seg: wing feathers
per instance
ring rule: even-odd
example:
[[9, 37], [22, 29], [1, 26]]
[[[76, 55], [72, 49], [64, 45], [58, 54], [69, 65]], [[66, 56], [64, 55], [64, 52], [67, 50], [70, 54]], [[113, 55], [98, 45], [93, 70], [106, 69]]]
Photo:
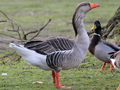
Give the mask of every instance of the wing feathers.
[[103, 41], [103, 43], [107, 45], [117, 51], [120, 50], [120, 47], [119, 47], [113, 43], [107, 41]]
[[26, 48], [37, 51], [37, 50], [47, 53], [51, 53], [57, 51], [61, 51], [73, 49], [72, 48], [74, 44], [73, 41], [65, 38], [51, 38], [45, 41], [35, 41], [27, 42], [25, 45]]

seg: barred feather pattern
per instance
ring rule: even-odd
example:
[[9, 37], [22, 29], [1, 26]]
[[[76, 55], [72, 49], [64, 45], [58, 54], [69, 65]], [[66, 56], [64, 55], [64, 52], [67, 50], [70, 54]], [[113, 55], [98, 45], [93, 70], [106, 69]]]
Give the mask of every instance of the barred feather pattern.
[[73, 45], [73, 42], [71, 40], [64, 38], [57, 38], [55, 39], [47, 40], [47, 43], [51, 46], [53, 46], [56, 50], [57, 51], [68, 50], [72, 49]]
[[47, 54], [46, 62], [48, 66], [57, 72], [59, 72], [60, 71], [62, 66], [62, 62], [64, 61], [64, 56], [66, 51], [61, 51], [53, 53], [52, 53], [48, 55]]
[[57, 51], [69, 50], [72, 49], [72, 48], [74, 44], [75, 43], [71, 40], [64, 38], [51, 38], [45, 41], [35, 41], [27, 42], [25, 45], [25, 47], [29, 48], [27, 49], [36, 50], [34, 51], [38, 50], [43, 51], [45, 53], [51, 53]]
[[39, 41], [30, 41], [32, 42], [27, 42], [24, 46], [29, 49], [33, 50], [38, 51], [38, 50], [46, 53], [50, 53], [55, 51], [55, 48], [54, 47], [49, 45], [47, 42]]

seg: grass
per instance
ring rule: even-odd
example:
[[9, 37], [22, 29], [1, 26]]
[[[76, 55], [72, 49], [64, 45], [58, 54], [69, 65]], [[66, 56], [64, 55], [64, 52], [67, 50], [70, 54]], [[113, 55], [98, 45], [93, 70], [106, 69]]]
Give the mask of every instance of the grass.
[[[9, 18], [13, 20], [18, 24], [22, 26], [22, 27], [26, 32], [38, 29], [41, 27], [51, 18], [52, 20], [48, 26], [42, 31], [37, 39], [41, 40], [46, 38], [50, 36], [61, 36], [69, 38], [73, 38], [74, 36], [74, 32], [71, 23], [72, 16], [76, 7], [79, 3], [85, 1], [83, 0], [52, 0], [34, 0], [36, 1], [28, 0], [0, 0], [1, 1], [0, 6], [0, 10], [4, 11], [9, 17]], [[70, 86], [74, 87], [70, 90], [115, 90], [118, 86], [120, 82], [118, 78], [120, 75], [115, 69], [111, 71], [108, 71], [110, 64], [107, 64], [105, 68], [106, 71], [97, 71], [97, 69], [100, 69], [103, 63], [88, 52], [86, 56], [84, 61], [77, 67], [73, 69], [71, 69], [67, 71], [61, 71], [60, 74], [60, 80], [62, 85]], [[6, 63], [6, 65], [0, 64], [0, 86], [0, 90], [55, 90], [57, 89], [53, 86], [51, 72], [49, 71], [44, 71], [36, 67], [28, 65], [22, 58], [20, 62], [14, 62], [14, 61]], [[108, 20], [112, 17], [119, 6], [119, 0], [117, 0], [113, 2], [113, 0], [85, 0], [87, 1], [100, 4], [100, 7], [92, 10], [88, 13], [87, 14], [84, 21], [85, 21], [85, 26], [86, 30], [90, 30], [95, 20], [100, 20], [102, 24], [102, 26], [106, 25]], [[11, 29], [11, 25], [8, 23], [3, 23], [1, 24], [0, 25], [0, 32], [8, 33], [11, 35], [16, 36], [16, 34], [11, 33], [5, 30], [7, 29]], [[2, 35], [1, 34], [0, 39], [7, 39], [11, 41], [11, 39]], [[31, 83], [35, 81], [40, 81], [44, 83], [42, 84], [33, 84]], [[0, 12], [0, 20], [4, 20], [6, 19]], [[8, 44], [6, 44], [0, 43], [0, 47], [8, 46]], [[3, 54], [0, 49], [0, 58]], [[7, 75], [1, 75], [3, 73], [7, 73]], [[7, 53], [9, 52], [4, 52]], [[1, 60], [0, 63], [2, 62]]]
[[[96, 71], [101, 67], [102, 63], [102, 62], [98, 60], [89, 53], [88, 53], [84, 61], [78, 67], [71, 69], [67, 71], [61, 71], [60, 74], [60, 80], [62, 85], [71, 86], [72, 86], [72, 89], [70, 90], [115, 90], [119, 84], [120, 80], [118, 79], [119, 75], [119, 74], [116, 70], [110, 71], [108, 71], [109, 67], [110, 64], [107, 64], [107, 66], [105, 68], [106, 71]], [[21, 63], [15, 62], [13, 62], [9, 64], [3, 65], [1, 67], [0, 74], [5, 73], [9, 74], [5, 76], [1, 75], [0, 78], [0, 90], [36, 90], [40, 89], [41, 90], [55, 90], [57, 89], [53, 86], [51, 72], [49, 71], [44, 71], [36, 67], [32, 66], [26, 64], [23, 59], [19, 62]], [[42, 84], [33, 84], [31, 83], [35, 81], [40, 81], [44, 83]]]

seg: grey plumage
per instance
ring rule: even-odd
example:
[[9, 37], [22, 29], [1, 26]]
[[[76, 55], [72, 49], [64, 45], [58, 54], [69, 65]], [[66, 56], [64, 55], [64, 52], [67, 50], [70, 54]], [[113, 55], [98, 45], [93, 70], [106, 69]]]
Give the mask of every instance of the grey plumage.
[[[77, 66], [83, 61], [88, 49], [89, 43], [89, 38], [87, 34], [85, 29], [84, 28], [84, 21], [83, 21], [85, 16], [88, 11], [94, 8], [100, 6], [97, 4], [93, 4], [88, 2], [84, 2], [80, 4], [79, 4], [74, 13], [72, 21], [75, 32], [75, 38], [74, 40], [70, 40], [65, 38], [55, 38], [49, 39], [45, 41], [34, 41], [26, 43], [25, 45], [21, 47], [21, 46], [11, 43], [9, 46], [18, 52], [24, 59], [27, 62], [44, 70], [52, 70], [52, 74], [53, 78], [54, 86], [58, 88], [70, 88], [72, 87], [67, 87], [61, 86], [59, 79], [59, 73], [57, 73], [61, 70], [67, 70], [73, 68]], [[56, 79], [56, 83], [55, 81]]]
[[56, 70], [54, 71], [58, 72], [63, 69], [63, 70], [67, 70], [69, 69], [77, 66], [83, 61], [87, 51], [89, 44], [89, 38], [84, 28], [84, 25], [83, 20], [85, 16], [86, 12], [87, 12], [91, 9], [88, 4], [88, 8], [82, 8], [82, 10], [85, 12], [80, 13], [81, 11], [81, 8], [79, 7], [86, 7], [85, 3], [83, 3], [79, 5], [76, 10], [73, 16], [72, 23], [73, 21], [73, 25], [75, 32], [75, 38], [74, 40], [70, 40], [65, 38], [58, 37], [60, 38], [50, 38], [44, 41], [35, 41], [29, 42], [25, 44], [25, 47], [31, 50], [33, 50], [40, 54], [42, 54], [47, 55], [46, 60], [47, 65], [53, 70]]
[[63, 58], [64, 54], [63, 52], [56, 52], [49, 55], [47, 55], [46, 61], [49, 67], [53, 69], [58, 72], [60, 71], [59, 68], [60, 67], [62, 67]]
[[33, 50], [37, 50], [47, 53], [51, 53], [55, 51], [69, 50], [72, 49], [73, 45], [74, 45], [74, 41], [73, 40], [65, 39], [67, 38], [57, 37], [54, 37], [50, 38], [44, 41], [33, 41], [25, 43], [25, 45], [24, 46], [29, 49]]
[[119, 47], [115, 44], [108, 41], [104, 41], [102, 42], [116, 51], [119, 51], [120, 49], [120, 47]]

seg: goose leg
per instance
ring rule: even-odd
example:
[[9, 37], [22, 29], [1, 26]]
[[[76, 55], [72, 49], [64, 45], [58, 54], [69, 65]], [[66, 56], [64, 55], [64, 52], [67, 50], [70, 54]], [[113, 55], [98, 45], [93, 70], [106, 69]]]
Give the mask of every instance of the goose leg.
[[102, 69], [98, 69], [99, 71], [103, 70], [106, 64], [106, 62], [104, 62], [102, 67], [100, 68]]
[[56, 87], [56, 82], [55, 77], [55, 73], [56, 72], [52, 71], [53, 82], [55, 87]]
[[61, 85], [59, 79], [59, 73], [57, 71], [55, 74], [56, 79], [57, 83], [56, 81], [56, 87], [59, 88], [66, 88], [70, 89], [72, 87], [62, 86]]
[[113, 69], [113, 66], [111, 61], [110, 63], [110, 67], [109, 71]]

